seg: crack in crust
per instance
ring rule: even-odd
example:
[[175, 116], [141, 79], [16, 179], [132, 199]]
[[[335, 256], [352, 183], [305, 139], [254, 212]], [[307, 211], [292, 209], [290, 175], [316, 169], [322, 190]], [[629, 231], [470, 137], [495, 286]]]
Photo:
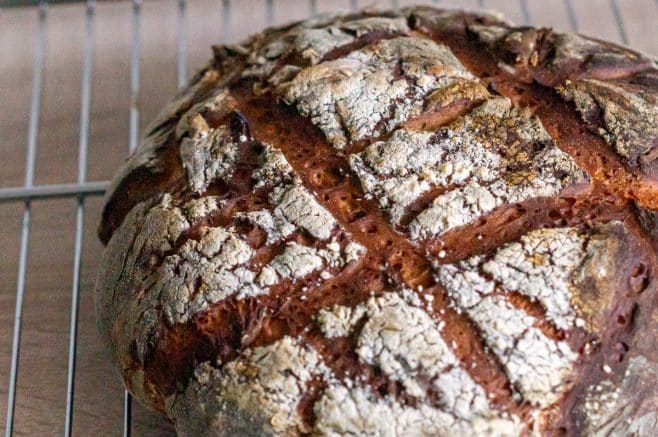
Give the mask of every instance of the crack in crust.
[[492, 349], [506, 370], [507, 375], [517, 388], [523, 398], [540, 407], [548, 407], [559, 398], [562, 392], [568, 388], [567, 380], [570, 375], [573, 362], [577, 355], [571, 350], [566, 342], [549, 339], [538, 329], [534, 327], [535, 321], [521, 310], [515, 308], [500, 295], [488, 296], [493, 290], [493, 284], [469, 270], [461, 271], [450, 266], [443, 266], [438, 273], [439, 279], [449, 291], [457, 308], [467, 313], [482, 332], [483, 342]]
[[573, 101], [590, 129], [604, 137], [608, 143], [614, 146], [614, 150], [621, 156], [633, 167], [645, 167], [655, 161], [657, 157], [655, 152], [658, 147], [658, 93], [651, 93], [646, 89], [635, 90], [621, 83], [606, 82], [593, 79], [585, 79], [577, 82], [568, 81], [557, 89], [562, 96], [568, 100]]
[[578, 293], [576, 277], [580, 272], [586, 259], [594, 257], [603, 246], [594, 239], [583, 236], [573, 228], [560, 228], [534, 231], [522, 237], [520, 242], [505, 245], [488, 260], [482, 256], [475, 256], [458, 264], [436, 265], [438, 280], [446, 286], [456, 306], [470, 315], [483, 333], [486, 344], [490, 345], [505, 367], [510, 378], [518, 387], [522, 396], [532, 402], [546, 407], [559, 398], [560, 394], [569, 386], [565, 383], [571, 371], [571, 365], [576, 356], [564, 341], [552, 342], [534, 326], [533, 318], [521, 310], [512, 307], [505, 295], [492, 295], [497, 285], [505, 291], [516, 291], [540, 302], [546, 310], [546, 317], [561, 329], [570, 329], [585, 323], [577, 317], [573, 302]]
[[587, 181], [588, 177], [576, 165], [571, 157], [557, 148], [536, 117], [523, 117], [518, 109], [512, 107], [508, 99], [500, 98], [487, 101], [466, 118], [463, 130], [457, 131], [453, 138], [469, 138], [469, 131], [477, 132], [474, 142], [485, 150], [500, 147], [500, 164], [491, 169], [488, 175], [481, 168], [476, 168], [476, 176], [461, 188], [442, 194], [435, 199], [430, 207], [418, 215], [408, 227], [413, 239], [433, 237], [456, 227], [464, 225], [505, 203], [516, 203], [535, 197], [553, 197], [568, 186]]
[[281, 96], [286, 103], [296, 106], [302, 115], [307, 116], [323, 131], [329, 142], [339, 149], [344, 147], [350, 141], [356, 141], [390, 131], [411, 117], [420, 113], [423, 106], [423, 98], [431, 92], [452, 84], [459, 79], [471, 79], [472, 75], [466, 71], [449, 50], [428, 40], [408, 37], [400, 37], [388, 40], [382, 40], [339, 59], [322, 63], [302, 70], [292, 80], [280, 84], [274, 91], [275, 95]]
[[[273, 38], [266, 32], [265, 37], [270, 36], [270, 40], [261, 44], [255, 49], [243, 49], [249, 53], [247, 60], [247, 68], [240, 74], [244, 78], [254, 78], [263, 79], [268, 78], [268, 82], [276, 86], [284, 77], [291, 73], [298, 72], [303, 65], [316, 65], [337, 49], [348, 47], [362, 37], [373, 34], [386, 35], [393, 35], [409, 32], [405, 17], [390, 17], [374, 16], [352, 20], [349, 16], [345, 17], [335, 17], [320, 17], [294, 25], [287, 29], [269, 31], [277, 36]], [[290, 64], [282, 65], [280, 60], [285, 59], [291, 61], [295, 61], [297, 57], [301, 58], [300, 65]]]
[[477, 26], [468, 27], [479, 41], [500, 52], [504, 69], [515, 77], [528, 82], [534, 80], [543, 85], [553, 87], [567, 100], [573, 102], [589, 129], [603, 137], [618, 155], [632, 168], [639, 168], [645, 174], [657, 176], [655, 161], [658, 155], [658, 70], [656, 62], [649, 57], [616, 45], [595, 40], [581, 35], [557, 33], [547, 29], [532, 29]]
[[389, 140], [374, 143], [361, 153], [350, 157], [351, 167], [358, 175], [365, 192], [378, 198], [380, 205], [390, 211], [391, 221], [396, 225], [405, 214], [408, 206], [433, 186], [453, 184], [458, 186], [437, 196], [429, 207], [417, 215], [408, 227], [412, 239], [427, 239], [468, 223], [504, 203], [517, 203], [532, 197], [548, 197], [558, 194], [564, 187], [587, 181], [587, 175], [576, 166], [571, 157], [557, 148], [537, 118], [515, 109], [507, 98], [491, 98], [466, 116], [433, 133], [396, 130]]
[[328, 388], [316, 404], [315, 413], [319, 418], [316, 427], [316, 433], [320, 435], [363, 435], [370, 436], [393, 435], [414, 435], [423, 436], [463, 434], [477, 436], [510, 436], [519, 434], [519, 425], [512, 420], [495, 418], [476, 418], [471, 422], [459, 421], [442, 411], [423, 404], [417, 409], [404, 406], [387, 397], [382, 399], [367, 389], [359, 386], [352, 387], [341, 385], [335, 385]]
[[[410, 289], [397, 293], [387, 293], [355, 308], [357, 312], [362, 311], [365, 322], [358, 335], [355, 352], [365, 362], [376, 365], [390, 378], [401, 382], [407, 393], [422, 401], [429, 401], [428, 391], [432, 392], [441, 411], [452, 416], [456, 423], [452, 426], [465, 429], [482, 418], [489, 420], [502, 419], [504, 415], [492, 411], [483, 388], [474, 382], [468, 373], [464, 371], [448, 345], [442, 337], [441, 332], [445, 326], [445, 321], [441, 320], [435, 321], [429, 316], [420, 299]], [[511, 421], [515, 423], [519, 419], [512, 416]]]
[[176, 419], [177, 428], [182, 435], [231, 435], [244, 432], [251, 434], [254, 426], [267, 435], [281, 434], [295, 428], [303, 432], [309, 432], [297, 410], [297, 405], [311, 379], [317, 375], [328, 375], [328, 371], [323, 365], [317, 353], [289, 337], [268, 346], [249, 349], [235, 360], [225, 364], [218, 369], [208, 362], [200, 364], [195, 370], [194, 375], [184, 394], [170, 400], [170, 415]]

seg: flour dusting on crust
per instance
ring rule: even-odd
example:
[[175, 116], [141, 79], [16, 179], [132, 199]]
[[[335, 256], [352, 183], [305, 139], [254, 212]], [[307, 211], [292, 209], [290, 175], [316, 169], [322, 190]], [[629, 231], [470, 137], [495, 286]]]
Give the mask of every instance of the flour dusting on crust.
[[[331, 144], [341, 149], [350, 141], [355, 141], [393, 130], [408, 118], [421, 112], [424, 96], [437, 89], [449, 85], [458, 79], [472, 79], [472, 75], [467, 72], [450, 50], [430, 40], [404, 37], [381, 41], [351, 53], [343, 58], [318, 64], [302, 70], [289, 82], [282, 83], [275, 91], [286, 103], [296, 106], [302, 115], [310, 117], [311, 121], [321, 129]], [[395, 73], [396, 66], [401, 66], [401, 73]]]
[[[505, 203], [516, 203], [530, 198], [554, 196], [568, 185], [588, 180], [586, 174], [578, 168], [572, 158], [557, 147], [536, 117], [527, 115], [521, 110], [512, 106], [508, 98], [492, 98], [464, 118], [441, 130], [442, 138], [438, 139], [445, 144], [444, 148], [454, 148], [460, 151], [454, 156], [449, 154], [441, 164], [451, 168], [457, 167], [470, 178], [461, 180], [466, 184], [439, 195], [428, 208], [420, 213], [408, 226], [412, 239], [424, 239], [439, 235], [457, 227], [467, 224]], [[484, 158], [491, 153], [491, 158]]]
[[242, 73], [242, 78], [267, 78], [270, 83], [278, 84], [276, 77], [285, 71], [286, 76], [292, 69], [293, 75], [302, 69], [292, 64], [287, 64], [276, 70], [279, 60], [288, 56], [295, 55], [299, 56], [311, 65], [319, 63], [323, 57], [334, 49], [352, 43], [357, 39], [369, 33], [378, 32], [393, 34], [407, 32], [409, 28], [404, 17], [369, 17], [351, 20], [340, 17], [329, 17], [325, 16], [301, 23], [290, 28], [280, 37], [258, 48], [250, 54], [247, 60], [248, 66]]
[[519, 242], [512, 242], [497, 250], [490, 260], [483, 256], [476, 256], [454, 264], [442, 265], [436, 264], [437, 278], [447, 289], [457, 308], [469, 315], [483, 334], [485, 343], [490, 346], [505, 367], [509, 377], [517, 386], [523, 397], [536, 404], [546, 406], [557, 400], [566, 387], [565, 383], [576, 355], [564, 341], [556, 341], [547, 337], [538, 329], [534, 327], [535, 321], [533, 317], [514, 307], [502, 296], [494, 295], [494, 291], [505, 293], [517, 292], [541, 303], [546, 312], [546, 319], [554, 323], [558, 328], [567, 330], [577, 326], [578, 315], [573, 301], [579, 292], [581, 270], [586, 262], [606, 247], [604, 242], [588, 236], [573, 228], [538, 229], [522, 236]]
[[292, 184], [275, 188], [270, 197], [272, 204], [276, 205], [274, 209], [273, 214], [284, 218], [288, 221], [306, 230], [313, 236], [319, 239], [328, 239], [332, 230], [336, 225], [336, 220], [329, 212], [320, 205], [307, 188], [299, 184]]
[[[567, 99], [573, 101], [584, 120], [589, 123], [593, 130], [600, 134], [612, 145], [618, 154], [628, 159], [635, 165], [645, 163], [645, 155], [658, 146], [658, 92], [652, 93], [645, 91], [638, 92], [631, 87], [593, 79], [585, 79], [581, 81], [569, 82], [557, 88], [559, 92]], [[597, 119], [600, 115], [604, 126], [598, 126]]]
[[203, 119], [199, 116], [193, 123], [198, 122], [199, 126], [195, 128], [193, 136], [182, 140], [180, 147], [180, 154], [183, 166], [187, 174], [190, 187], [194, 192], [203, 193], [211, 182], [217, 179], [227, 180], [232, 174], [238, 154], [238, 145], [232, 140], [230, 131], [224, 126], [214, 129], [208, 128]]
[[[265, 31], [240, 44], [213, 47], [214, 59], [164, 110], [113, 182], [100, 233], [108, 244], [97, 284], [99, 323], [128, 389], [143, 403], [168, 413], [181, 435], [421, 435], [516, 436], [564, 429], [568, 433], [654, 435], [658, 429], [657, 372], [654, 341], [646, 332], [655, 317], [655, 230], [643, 212], [638, 225], [628, 199], [639, 200], [656, 188], [644, 179], [656, 170], [656, 63], [630, 50], [588, 38], [527, 27], [515, 28], [490, 15], [417, 7], [395, 12], [366, 12], [313, 19]], [[586, 129], [604, 137], [613, 151], [607, 151]]]
[[314, 350], [300, 344], [291, 337], [284, 338], [268, 346], [248, 349], [238, 358], [218, 368], [207, 362], [198, 366], [185, 392], [172, 400], [170, 410], [177, 423], [177, 429], [188, 431], [192, 429], [203, 435], [217, 435], [248, 430], [244, 422], [252, 426], [256, 425], [269, 434], [280, 434], [295, 430], [308, 431], [298, 411], [298, 406], [306, 390], [306, 386], [313, 377], [328, 373], [319, 356]]
[[422, 403], [417, 409], [402, 405], [390, 397], [380, 398], [366, 388], [357, 386], [352, 388], [342, 385], [331, 385], [324, 393], [315, 405], [314, 412], [317, 418], [315, 428], [316, 434], [336, 436], [340, 435], [391, 436], [403, 436], [407, 435], [424, 436], [448, 435], [499, 436], [516, 436], [520, 431], [520, 426], [516, 420], [496, 417], [476, 418], [469, 422], [456, 419], [451, 415]]
[[[658, 394], [655, 389], [658, 379], [658, 363], [652, 362], [642, 355], [631, 358], [620, 382], [616, 383], [607, 379], [602, 381], [587, 388], [584, 401], [580, 410], [584, 413], [586, 433], [593, 435], [607, 435], [620, 436], [624, 435], [651, 436], [658, 432]], [[644, 395], [639, 398], [638, 394]]]

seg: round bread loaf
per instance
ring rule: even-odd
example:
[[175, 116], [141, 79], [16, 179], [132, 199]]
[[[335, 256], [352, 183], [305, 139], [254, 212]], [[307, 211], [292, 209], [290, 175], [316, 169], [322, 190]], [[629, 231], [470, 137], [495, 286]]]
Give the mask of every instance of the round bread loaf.
[[511, 25], [492, 15], [418, 7], [395, 12], [370, 12], [319, 18], [265, 31], [238, 45], [215, 46], [213, 59], [150, 125], [140, 146], [119, 171], [108, 195], [99, 232], [106, 247], [96, 290], [99, 325], [128, 389], [142, 404], [166, 413], [181, 435], [529, 435], [658, 435], [658, 261], [658, 72], [655, 60], [623, 47], [574, 34]]

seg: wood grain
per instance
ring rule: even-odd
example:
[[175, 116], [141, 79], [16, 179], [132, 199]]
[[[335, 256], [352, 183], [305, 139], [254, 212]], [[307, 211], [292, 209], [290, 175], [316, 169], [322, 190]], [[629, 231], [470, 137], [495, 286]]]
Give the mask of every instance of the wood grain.
[[[74, 198], [33, 202], [15, 419], [15, 435], [62, 435], [64, 425], [75, 214]], [[79, 3], [49, 7], [46, 29], [46, 52], [38, 137], [35, 184], [76, 181], [77, 169], [85, 7]], [[103, 2], [96, 5], [87, 180], [108, 180], [128, 153], [132, 8], [129, 2]], [[102, 202], [99, 197], [85, 200], [84, 244], [82, 260], [73, 426], [74, 434], [122, 435], [122, 388], [95, 329], [93, 287], [102, 248], [95, 234]], [[35, 34], [39, 26], [35, 7], [0, 10], [0, 98], [5, 107], [0, 116], [0, 187], [17, 186], [23, 184], [26, 142], [30, 107]], [[275, 0], [270, 11], [265, 0], [234, 1], [189, 0], [186, 8], [187, 34], [186, 47], [188, 77], [211, 57], [210, 44], [238, 40], [264, 27], [270, 15], [276, 24], [301, 19], [311, 13], [310, 3], [287, 0]], [[177, 89], [177, 1], [144, 2], [141, 12], [140, 92], [136, 99], [142, 129]], [[0, 385], [0, 432], [4, 432], [7, 391], [23, 203], [0, 204]], [[653, 55], [658, 54], [657, 6], [654, 0], [616, 0], [629, 44]], [[610, 0], [572, 1], [579, 31], [618, 42], [622, 37]], [[525, 0], [530, 23], [570, 30], [571, 23], [567, 0], [544, 2]], [[173, 435], [172, 427], [158, 416], [135, 405], [133, 417], [133, 435]], [[484, 8], [501, 10], [513, 22], [524, 23], [521, 1], [484, 0]], [[317, 0], [317, 11], [350, 10], [352, 0]], [[358, 7], [406, 6], [414, 1], [358, 0]], [[427, 3], [475, 8], [481, 3], [477, 0], [464, 2], [441, 0]]]

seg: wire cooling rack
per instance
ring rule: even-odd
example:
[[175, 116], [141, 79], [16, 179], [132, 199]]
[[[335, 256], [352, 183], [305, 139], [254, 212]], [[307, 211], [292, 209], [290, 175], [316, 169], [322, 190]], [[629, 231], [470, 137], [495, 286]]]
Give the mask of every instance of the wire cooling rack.
[[[6, 378], [0, 362], [0, 399], [6, 392], [6, 408], [5, 437], [21, 432], [15, 428], [17, 386], [20, 362], [24, 306], [34, 203], [54, 199], [72, 199], [75, 209], [68, 331], [61, 334], [68, 336], [68, 351], [63, 432], [68, 437], [73, 433], [75, 402], [76, 363], [78, 343], [79, 306], [81, 291], [81, 266], [85, 241], [85, 202], [91, 197], [102, 195], [110, 183], [106, 180], [88, 180], [88, 153], [90, 140], [91, 104], [94, 57], [100, 57], [95, 49], [97, 41], [96, 22], [101, 18], [95, 1], [88, 1], [79, 18], [83, 22], [82, 61], [78, 125], [69, 127], [79, 132], [77, 148], [77, 178], [73, 183], [34, 183], [42, 109], [42, 92], [45, 72], [44, 61], [47, 49], [46, 31], [50, 10], [60, 7], [45, 2], [29, 6], [36, 22], [31, 77], [31, 95], [25, 154], [24, 183], [20, 186], [0, 186], [0, 206], [7, 205], [22, 209], [13, 320], [9, 366]], [[535, 23], [578, 31], [585, 21], [585, 33], [599, 32], [599, 36], [633, 45], [645, 42], [645, 49], [655, 54], [658, 49], [658, 31], [648, 35], [645, 27], [638, 27], [636, 20], [646, 23], [657, 22], [658, 0], [629, 1], [617, 0], [556, 0], [552, 2], [527, 0], [495, 1], [474, 0], [465, 2], [440, 0], [428, 3], [440, 6], [460, 7], [502, 8], [512, 20], [524, 24]], [[115, 86], [129, 88], [130, 102], [128, 112], [127, 148], [118, 147], [110, 152], [125, 155], [138, 145], [140, 125], [140, 94], [144, 3], [140, 1], [124, 2], [121, 7], [130, 9], [129, 72], [129, 83], [119, 83]], [[287, 20], [285, 7], [279, 7], [279, 18], [275, 17], [279, 0], [224, 1], [212, 3], [219, 11], [221, 30], [213, 43], [236, 39], [229, 29], [236, 29], [236, 21], [245, 20], [253, 6], [264, 14], [264, 24]], [[176, 62], [176, 81], [179, 88], [185, 85], [188, 73], [188, 32], [196, 24], [189, 19], [188, 8], [196, 5], [194, 1], [178, 0], [160, 3], [160, 7], [175, 8], [175, 28], [162, 31], [175, 32]], [[130, 395], [124, 392], [122, 422], [103, 427], [118, 435], [129, 436], [132, 430], [133, 408]], [[306, 2], [287, 2], [286, 7], [303, 8], [307, 16], [337, 8], [334, 1], [310, 0]], [[347, 10], [370, 5], [389, 8], [405, 6], [407, 2], [393, 0], [381, 2], [346, 0], [340, 6]], [[44, 429], [60, 435], [62, 417], [56, 420], [44, 419]], [[555, 8], [561, 11], [562, 23], [551, 23], [541, 12]], [[14, 10], [6, 8], [0, 9], [0, 17], [10, 21]], [[37, 406], [31, 417], [51, 416]], [[86, 434], [96, 431], [76, 429], [76, 434]], [[34, 402], [38, 404], [40, 393], [33, 393]], [[6, 391], [1, 389], [4, 381], [8, 382]], [[597, 17], [605, 17], [603, 22], [596, 22]], [[2, 293], [15, 293], [4, 289]], [[0, 330], [0, 340], [5, 334]], [[248, 33], [259, 29], [248, 29]]]

